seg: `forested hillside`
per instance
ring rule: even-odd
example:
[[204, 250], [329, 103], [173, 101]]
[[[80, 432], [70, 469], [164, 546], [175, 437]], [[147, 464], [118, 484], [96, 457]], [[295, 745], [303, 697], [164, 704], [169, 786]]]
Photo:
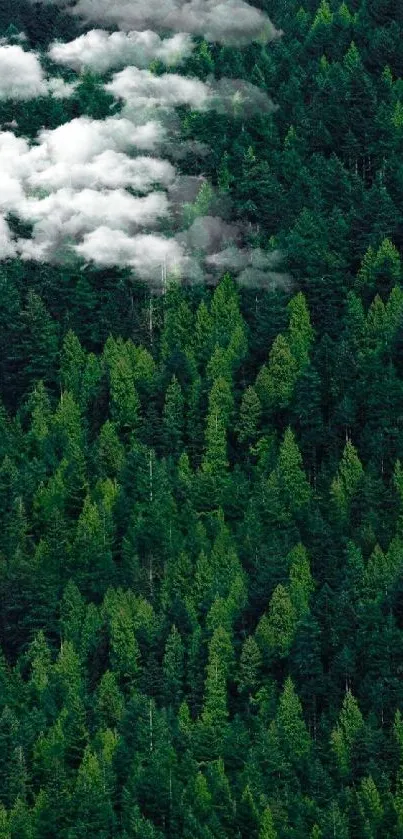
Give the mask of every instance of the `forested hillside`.
[[[235, 6], [224, 0], [224, 18], [191, 18], [187, 28], [159, 25], [156, 7], [142, 28], [135, 19], [136, 3], [79, 0], [77, 15], [65, 4], [2, 0], [0, 11], [0, 611], [0, 839], [390, 839], [403, 836], [403, 48], [403, 3], [389, 0], [257, 0], [237, 29]], [[154, 29], [159, 34], [138, 52], [137, 31]], [[79, 41], [96, 27], [113, 32], [116, 40], [100, 35]]]

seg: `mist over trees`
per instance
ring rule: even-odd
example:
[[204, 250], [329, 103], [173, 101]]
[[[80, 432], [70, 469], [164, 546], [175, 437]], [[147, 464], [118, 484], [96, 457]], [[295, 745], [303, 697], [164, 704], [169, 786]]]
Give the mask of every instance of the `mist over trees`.
[[401, 257], [403, 221], [403, 9], [393, 0], [289, 0], [157, 2], [3, 2], [0, 19], [0, 839], [394, 839], [403, 835], [403, 281]]

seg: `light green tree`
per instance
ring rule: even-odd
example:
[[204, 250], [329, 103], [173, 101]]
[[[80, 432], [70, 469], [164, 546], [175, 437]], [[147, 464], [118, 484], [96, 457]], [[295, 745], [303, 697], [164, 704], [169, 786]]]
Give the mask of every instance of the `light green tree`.
[[347, 690], [339, 716], [338, 722], [331, 735], [331, 746], [335, 756], [340, 773], [345, 777], [349, 774], [351, 767], [351, 760], [358, 737], [363, 729], [364, 723], [362, 715], [357, 702], [350, 690]]
[[237, 681], [239, 691], [243, 694], [248, 693], [253, 694], [259, 685], [262, 662], [262, 656], [258, 644], [253, 636], [248, 636], [242, 646], [239, 664]]
[[95, 708], [95, 715], [99, 726], [103, 729], [110, 727], [115, 728], [119, 723], [122, 717], [124, 710], [124, 698], [117, 682], [117, 676], [113, 671], [107, 670], [102, 676], [96, 693]]
[[272, 813], [270, 807], [266, 807], [262, 815], [260, 822], [259, 835], [259, 839], [277, 839], [278, 835], [277, 831], [275, 830]]
[[286, 510], [288, 510], [292, 513], [296, 513], [307, 505], [311, 499], [312, 493], [310, 486], [305, 474], [303, 467], [302, 457], [292, 430], [289, 426], [285, 432], [283, 440], [280, 447], [276, 468], [270, 477], [270, 482], [277, 485], [281, 500]]
[[105, 779], [97, 756], [87, 745], [78, 773], [72, 801], [73, 817], [73, 823], [68, 832], [68, 839], [80, 839], [84, 834], [91, 839], [109, 839], [114, 821], [113, 812], [109, 792], [105, 787]]
[[306, 758], [310, 754], [312, 743], [302, 713], [302, 706], [291, 678], [287, 676], [279, 702], [276, 717], [276, 724], [278, 731], [282, 748], [287, 758], [292, 764], [297, 765]]
[[287, 588], [280, 583], [274, 590], [269, 604], [268, 613], [261, 618], [256, 630], [256, 639], [263, 654], [270, 657], [274, 655], [284, 659], [288, 654], [293, 642], [297, 625], [297, 613], [291, 600], [289, 592]]
[[290, 347], [289, 342], [285, 336], [280, 334], [275, 339], [270, 351], [268, 363], [262, 367], [256, 378], [255, 389], [264, 410], [271, 411], [282, 409], [289, 405], [293, 392], [296, 380], [298, 366]]
[[341, 518], [344, 519], [348, 516], [351, 502], [364, 474], [364, 471], [356, 449], [350, 441], [347, 441], [343, 453], [336, 477], [333, 479], [330, 492], [336, 509]]
[[227, 380], [220, 378], [213, 383], [210, 393], [205, 435], [205, 451], [202, 464], [202, 471], [218, 478], [225, 476], [228, 468], [227, 437], [227, 428], [232, 415], [233, 407], [233, 396], [231, 387]]
[[113, 477], [117, 476], [124, 463], [124, 447], [122, 442], [120, 441], [116, 426], [111, 420], [107, 420], [102, 426], [99, 433], [97, 444], [97, 454], [101, 475]]
[[262, 410], [261, 403], [254, 387], [249, 386], [245, 391], [242, 397], [239, 413], [237, 428], [239, 442], [251, 445], [255, 444], [258, 436]]
[[81, 394], [82, 378], [86, 362], [86, 354], [79, 340], [73, 331], [69, 330], [66, 335], [63, 342], [61, 355], [60, 370], [61, 381], [64, 389], [70, 392], [76, 401], [80, 401]]
[[311, 348], [314, 336], [314, 332], [310, 320], [310, 316], [305, 297], [300, 291], [296, 296], [292, 298], [288, 305], [289, 318], [289, 324], [287, 334], [290, 350], [298, 366], [298, 374], [307, 363], [309, 359], [309, 352]]
[[371, 839], [376, 839], [381, 821], [383, 817], [384, 811], [382, 804], [380, 795], [376, 785], [371, 775], [362, 779], [360, 787], [357, 793], [358, 804], [363, 826], [364, 833]]
[[203, 752], [210, 761], [220, 756], [223, 742], [227, 730], [229, 717], [227, 691], [229, 676], [233, 666], [234, 655], [231, 637], [227, 631], [219, 627], [214, 633], [209, 644], [208, 662], [206, 672], [204, 702], [200, 722], [200, 732], [202, 736]]

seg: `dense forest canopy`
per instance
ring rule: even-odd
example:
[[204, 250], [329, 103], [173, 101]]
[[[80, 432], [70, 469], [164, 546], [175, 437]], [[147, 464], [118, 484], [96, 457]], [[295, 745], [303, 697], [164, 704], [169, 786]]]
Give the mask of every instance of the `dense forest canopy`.
[[1, 0], [0, 16], [0, 839], [390, 839], [403, 836], [403, 20], [400, 0], [295, 0], [140, 2]]

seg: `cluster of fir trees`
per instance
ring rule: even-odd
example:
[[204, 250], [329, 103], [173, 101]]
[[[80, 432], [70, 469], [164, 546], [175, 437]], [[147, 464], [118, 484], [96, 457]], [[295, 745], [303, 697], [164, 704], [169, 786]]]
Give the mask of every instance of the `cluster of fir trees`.
[[[0, 836], [5, 839], [77, 839], [84, 834], [105, 839], [233, 839], [385, 839], [403, 835], [403, 683], [401, 677], [403, 645], [403, 392], [402, 163], [402, 12], [395, 0], [316, 1], [272, 0], [260, 3], [285, 34], [266, 50], [255, 44], [241, 50], [199, 42], [184, 71], [200, 77], [230, 75], [263, 86], [281, 107], [270, 115], [182, 113], [182, 136], [211, 144], [209, 158], [187, 157], [181, 165], [185, 174], [207, 173], [220, 194], [231, 197], [234, 215], [251, 221], [251, 243], [282, 252], [293, 290], [236, 289], [229, 276], [215, 289], [174, 287], [157, 300], [126, 271], [8, 262], [1, 264], [0, 353], [1, 408], [0, 457]], [[100, 80], [86, 73], [73, 99], [1, 104], [1, 122], [17, 116], [20, 133], [28, 136], [84, 113], [100, 119], [111, 112]], [[10, 21], [27, 32], [32, 47], [77, 34], [73, 17], [20, 2], [0, 20], [4, 34]]]
[[[0, 488], [1, 681], [1, 829], [7, 839], [77, 838], [85, 832], [91, 837], [255, 837], [395, 837], [402, 831], [403, 685], [400, 674], [403, 645], [401, 562], [403, 547], [403, 433], [397, 412], [403, 396], [398, 350], [403, 294], [398, 282], [385, 303], [377, 295], [367, 309], [353, 291], [348, 297], [332, 376], [324, 379], [322, 351], [303, 292], [294, 293], [281, 312], [284, 326], [272, 341], [262, 364], [252, 365], [252, 337], [234, 282], [227, 276], [196, 305], [190, 294], [173, 285], [155, 304], [153, 351], [129, 339], [108, 337], [101, 353], [87, 351], [71, 329], [64, 337], [58, 357], [58, 394], [40, 378], [15, 412], [2, 410]], [[366, 257], [356, 283], [360, 284], [380, 256]]]

